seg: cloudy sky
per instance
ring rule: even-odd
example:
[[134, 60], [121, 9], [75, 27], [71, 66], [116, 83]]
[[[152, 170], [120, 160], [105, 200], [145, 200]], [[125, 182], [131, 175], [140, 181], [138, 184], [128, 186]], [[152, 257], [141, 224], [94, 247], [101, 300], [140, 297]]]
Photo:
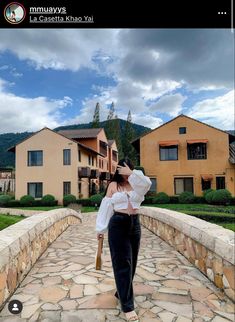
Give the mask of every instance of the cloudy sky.
[[20, 30], [6, 29], [1, 31], [0, 40], [0, 133], [35, 131], [45, 126], [52, 128], [62, 125], [92, 122], [96, 102], [101, 104], [100, 120], [106, 120], [110, 104], [114, 101], [116, 115], [125, 120], [130, 109], [134, 123], [154, 128], [170, 120], [180, 114], [184, 114], [224, 130], [234, 129], [234, 36], [229, 29], [79, 29], [30, 29]]

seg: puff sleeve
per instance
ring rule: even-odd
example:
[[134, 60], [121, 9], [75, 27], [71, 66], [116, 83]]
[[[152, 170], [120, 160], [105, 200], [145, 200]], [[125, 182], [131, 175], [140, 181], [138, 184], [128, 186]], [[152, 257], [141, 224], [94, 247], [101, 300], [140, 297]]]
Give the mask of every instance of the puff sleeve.
[[107, 231], [110, 218], [111, 218], [114, 212], [113, 205], [111, 201], [113, 199], [106, 197], [104, 197], [100, 205], [96, 220], [96, 232], [100, 233], [104, 233]]
[[152, 184], [151, 180], [146, 176], [145, 176], [141, 170], [135, 170], [135, 168], [132, 172], [132, 173], [128, 178], [128, 180], [131, 186], [135, 192], [139, 195], [143, 196], [147, 193], [150, 188]]

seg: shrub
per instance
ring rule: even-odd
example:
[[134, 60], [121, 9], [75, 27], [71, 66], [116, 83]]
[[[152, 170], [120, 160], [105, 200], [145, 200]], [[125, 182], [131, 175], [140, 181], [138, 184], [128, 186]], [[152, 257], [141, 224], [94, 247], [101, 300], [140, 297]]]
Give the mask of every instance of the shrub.
[[77, 202], [79, 204], [80, 204], [85, 207], [87, 206], [91, 206], [91, 200], [86, 198], [82, 198], [84, 199], [77, 199], [76, 203]]
[[179, 196], [170, 196], [169, 199], [170, 197], [170, 201], [168, 201], [172, 204], [178, 204], [179, 202]]
[[34, 197], [33, 197], [29, 195], [25, 195], [21, 197], [20, 200], [20, 205], [23, 206], [32, 206], [34, 201]]
[[203, 193], [203, 197], [204, 197], [210, 192], [215, 191], [212, 189], [206, 189], [208, 190], [204, 190]]
[[194, 199], [196, 197], [192, 194], [194, 193], [188, 192], [182, 192], [179, 196], [179, 203], [187, 204], [194, 203]]
[[65, 195], [63, 199], [63, 205], [66, 206], [71, 203], [76, 203], [76, 197], [74, 195], [70, 194], [66, 195]]
[[152, 204], [155, 197], [154, 196], [150, 196], [146, 195], [144, 200], [142, 204]]
[[225, 205], [229, 205], [232, 198], [232, 196], [230, 192], [226, 189], [218, 189], [220, 190], [215, 190], [212, 195], [212, 203], [214, 204]]
[[194, 203], [203, 204], [207, 203], [206, 202], [205, 197], [201, 196], [194, 196]]
[[13, 207], [20, 207], [21, 205], [19, 200], [10, 200], [7, 204], [6, 206], [10, 208]]
[[235, 205], [235, 197], [232, 197], [231, 202], [230, 200], [230, 205]]
[[146, 194], [146, 196], [152, 197], [156, 197], [156, 192], [154, 191], [148, 191]]
[[210, 204], [212, 203], [212, 199], [214, 191], [215, 190], [212, 190], [207, 193], [205, 195], [206, 202]]
[[158, 192], [160, 193], [157, 193], [156, 197], [153, 198], [153, 203], [161, 204], [165, 204], [170, 202], [170, 198], [169, 197], [166, 193], [162, 192]]
[[47, 206], [54, 206], [56, 201], [55, 202], [55, 197], [53, 195], [47, 194], [46, 196], [45, 194], [41, 200], [42, 205]]
[[92, 206], [95, 206], [96, 203], [98, 207], [99, 206], [103, 198], [103, 194], [96, 194], [94, 195], [89, 198]]
[[8, 195], [0, 195], [0, 206], [5, 206], [10, 202], [12, 198]]

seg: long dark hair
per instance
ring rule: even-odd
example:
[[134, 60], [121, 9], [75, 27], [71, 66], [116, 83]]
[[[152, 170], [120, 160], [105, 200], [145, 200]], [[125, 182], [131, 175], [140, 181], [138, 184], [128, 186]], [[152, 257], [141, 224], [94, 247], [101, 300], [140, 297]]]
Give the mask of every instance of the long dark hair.
[[[107, 187], [105, 191], [104, 196], [106, 195], [108, 187], [111, 182], [116, 182], [118, 187], [125, 181], [123, 177], [119, 174], [117, 168], [111, 180], [107, 186]], [[125, 164], [124, 164], [125, 162], [132, 171], [134, 168], [134, 166], [131, 160], [127, 157], [124, 158], [120, 160], [119, 159], [118, 165], [123, 166], [125, 166]]]

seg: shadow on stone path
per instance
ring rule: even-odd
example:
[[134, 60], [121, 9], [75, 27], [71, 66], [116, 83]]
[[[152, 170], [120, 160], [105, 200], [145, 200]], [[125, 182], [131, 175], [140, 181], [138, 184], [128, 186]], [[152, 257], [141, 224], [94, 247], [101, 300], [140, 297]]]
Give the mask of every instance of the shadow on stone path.
[[[89, 322], [125, 321], [124, 316], [120, 309], [118, 302], [114, 296], [115, 288], [106, 234], [104, 242], [103, 265], [103, 271], [96, 271], [94, 267], [97, 244], [95, 229], [95, 213], [85, 213], [83, 217], [83, 224], [71, 226], [49, 247], [36, 263], [10, 299], [17, 299], [23, 302], [23, 311], [18, 315], [11, 314], [8, 310], [8, 302], [0, 313], [0, 322], [32, 322], [36, 321], [45, 322], [80, 322], [84, 321]], [[234, 321], [234, 304], [197, 269], [193, 266], [179, 253], [161, 239], [142, 227], [142, 238], [137, 270], [134, 282], [134, 288], [137, 311], [141, 322], [187, 322], [192, 321], [197, 322], [208, 321], [219, 322]]]

